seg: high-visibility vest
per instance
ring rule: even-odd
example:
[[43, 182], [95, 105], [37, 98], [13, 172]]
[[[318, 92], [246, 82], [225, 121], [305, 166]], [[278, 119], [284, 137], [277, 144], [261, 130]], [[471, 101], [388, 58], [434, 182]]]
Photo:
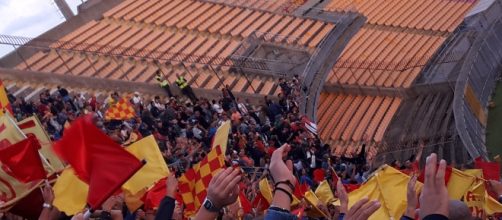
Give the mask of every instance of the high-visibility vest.
[[157, 81], [160, 85], [162, 87], [167, 87], [168, 85], [169, 84], [167, 80], [163, 79], [162, 78], [162, 77], [157, 75], [156, 77], [155, 77]]
[[176, 84], [180, 87], [178, 88], [183, 89], [187, 87], [188, 85], [187, 81], [185, 80], [183, 76], [181, 76], [176, 80]]

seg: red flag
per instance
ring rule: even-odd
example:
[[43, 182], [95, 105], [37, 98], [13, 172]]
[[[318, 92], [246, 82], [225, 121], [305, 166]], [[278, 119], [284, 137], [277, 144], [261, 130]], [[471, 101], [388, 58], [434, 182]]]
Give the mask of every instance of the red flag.
[[145, 195], [144, 200], [144, 204], [145, 210], [153, 210], [158, 208], [162, 200], [166, 195], [167, 188], [166, 183], [166, 178], [163, 178], [152, 187]]
[[476, 158], [474, 164], [475, 162], [475, 168], [477, 169], [481, 169], [483, 172], [483, 178], [487, 180], [492, 180], [499, 181], [500, 179], [500, 164], [496, 162], [486, 162], [484, 161], [480, 158]]
[[325, 173], [323, 169], [321, 168], [319, 168], [313, 171], [313, 177], [314, 181], [318, 184], [323, 181], [325, 180]]
[[295, 210], [291, 211], [291, 214], [296, 216], [298, 219], [302, 219], [303, 215], [304, 215], [305, 207], [303, 206]]
[[28, 183], [32, 181], [44, 179], [46, 178], [47, 174], [42, 164], [38, 149], [40, 149], [40, 145], [36, 138], [31, 136], [13, 145], [0, 149], [0, 160], [2, 163], [4, 171], [18, 180], [24, 183]]
[[92, 115], [87, 115], [76, 120], [69, 128], [65, 130], [63, 138], [54, 145], [55, 152], [59, 154], [61, 158], [67, 161], [73, 168], [81, 180], [89, 184], [89, 192], [87, 200], [93, 210], [100, 207], [103, 202], [113, 194], [133, 175], [144, 165], [136, 157], [128, 152], [99, 130], [92, 122]]
[[295, 194], [293, 195], [300, 199], [304, 197], [305, 193], [309, 190], [309, 185], [305, 182], [301, 184], [300, 184], [298, 180], [295, 187], [293, 194]]
[[252, 202], [252, 207], [256, 208], [260, 211], [263, 211], [267, 209], [270, 205], [266, 199], [263, 196], [260, 191], [258, 191], [255, 197]]
[[361, 187], [361, 185], [359, 184], [344, 184], [345, 187], [347, 192], [349, 193]]
[[252, 207], [250, 202], [247, 198], [243, 191], [241, 190], [239, 194], [239, 199], [240, 205], [243, 210], [244, 214], [248, 214], [252, 212]]

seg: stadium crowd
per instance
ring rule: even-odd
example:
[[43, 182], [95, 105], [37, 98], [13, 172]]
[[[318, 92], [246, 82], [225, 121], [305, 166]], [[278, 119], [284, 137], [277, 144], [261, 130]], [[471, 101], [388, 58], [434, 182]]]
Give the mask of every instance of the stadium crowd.
[[[127, 100], [134, 106], [136, 117], [126, 121], [105, 120], [104, 114], [107, 109], [122, 98], [118, 93], [114, 92], [101, 103], [94, 96], [86, 97], [81, 94], [70, 94], [65, 88], [59, 87], [52, 95], [49, 90], [40, 93], [38, 101], [27, 102], [21, 97], [9, 96], [16, 119], [20, 120], [36, 114], [52, 139], [57, 140], [61, 138], [65, 128], [81, 114], [95, 113], [98, 117], [97, 126], [115, 141], [125, 146], [149, 135], [154, 135], [166, 162], [175, 175], [169, 176], [167, 182], [168, 188], [166, 196], [156, 213], [152, 210], [140, 210], [134, 213], [128, 213], [122, 198], [113, 196], [104, 204], [101, 211], [94, 214], [103, 219], [162, 219], [182, 219], [182, 207], [174, 201], [177, 185], [176, 177], [206, 156], [211, 146], [211, 140], [217, 129], [224, 121], [231, 120], [232, 128], [226, 155], [229, 168], [223, 171], [212, 180], [208, 188], [208, 196], [216, 207], [220, 208], [235, 203], [239, 191], [238, 187], [244, 188], [248, 200], [253, 201], [257, 194], [259, 180], [267, 176], [271, 177], [275, 184], [273, 201], [266, 215], [256, 211], [245, 216], [245, 219], [295, 219], [290, 213], [290, 200], [297, 181], [314, 189], [322, 180], [328, 180], [331, 186], [337, 185], [337, 196], [341, 202], [341, 207], [320, 207], [329, 214], [329, 219], [366, 219], [381, 205], [376, 201], [360, 200], [348, 210], [348, 197], [342, 185], [356, 187], [367, 179], [371, 173], [363, 145], [360, 153], [349, 158], [331, 155], [330, 146], [322, 143], [314, 130], [306, 128], [306, 119], [299, 114], [298, 99], [300, 95], [300, 83], [297, 77], [289, 81], [282, 79], [278, 83], [282, 92], [276, 97], [265, 97], [261, 105], [253, 105], [249, 100], [237, 98], [226, 85], [219, 99], [212, 100], [183, 93], [188, 98], [175, 96], [169, 91], [165, 99], [155, 95], [154, 100], [145, 100], [137, 91]], [[426, 219], [447, 219], [449, 202], [444, 184], [438, 184], [444, 174], [445, 161], [441, 161], [436, 175], [436, 156], [432, 155], [427, 158], [425, 186], [422, 191], [420, 215]], [[403, 219], [414, 219], [417, 201], [416, 192], [408, 194], [408, 209]], [[220, 213], [201, 208], [196, 219], [215, 219]], [[392, 165], [409, 173], [414, 170], [415, 159], [411, 158], [402, 165], [397, 162]], [[243, 216], [234, 210], [227, 209], [219, 217], [223, 219], [236, 219]], [[54, 198], [49, 185], [43, 192], [46, 203], [51, 203]], [[51, 212], [44, 210], [40, 219], [56, 219]], [[339, 178], [339, 182], [332, 182], [333, 171]], [[414, 184], [417, 178], [412, 178], [409, 189], [415, 189]], [[78, 214], [74, 219], [82, 219], [84, 214]], [[240, 175], [240, 171], [244, 171], [244, 175]], [[243, 169], [233, 169], [237, 166]]]

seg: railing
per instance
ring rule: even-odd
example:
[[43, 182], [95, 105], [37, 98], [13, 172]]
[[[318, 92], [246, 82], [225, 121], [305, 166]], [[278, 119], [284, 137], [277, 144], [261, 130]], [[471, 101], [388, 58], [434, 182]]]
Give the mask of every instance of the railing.
[[454, 101], [453, 105], [456, 129], [462, 143], [472, 158], [482, 156], [487, 160], [488, 156], [485, 143], [485, 137], [486, 121], [481, 120], [479, 113], [475, 113], [476, 109], [472, 109], [472, 100], [470, 105], [466, 95], [466, 91], [473, 91], [475, 97], [479, 102], [481, 108], [482, 114], [486, 115], [489, 98], [494, 90], [496, 85], [496, 78], [500, 73], [502, 61], [502, 21], [500, 17], [498, 20], [492, 23], [492, 25], [481, 31], [478, 35], [466, 58], [466, 62], [462, 66], [459, 77], [456, 83]]
[[223, 57], [199, 55], [187, 54], [179, 52], [141, 49], [130, 47], [126, 47], [92, 44], [78, 42], [44, 39], [32, 38], [4, 35], [0, 35], [0, 44], [23, 47], [33, 48], [43, 50], [54, 50], [76, 52], [94, 55], [100, 55], [125, 58], [131, 58], [143, 60], [162, 62], [173, 62], [193, 64], [200, 64], [216, 66], [223, 66], [234, 67], [264, 71], [273, 71], [269, 68], [269, 64], [275, 64], [288, 63], [284, 61], [245, 57], [236, 55], [232, 55], [228, 57]]

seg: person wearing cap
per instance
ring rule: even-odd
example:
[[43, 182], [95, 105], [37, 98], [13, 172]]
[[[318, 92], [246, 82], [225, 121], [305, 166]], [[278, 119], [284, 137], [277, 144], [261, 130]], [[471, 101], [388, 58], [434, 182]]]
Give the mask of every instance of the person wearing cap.
[[134, 105], [143, 105], [143, 102], [141, 96], [140, 98], [140, 93], [136, 91], [135, 93], [134, 91], [134, 97], [133, 95], [132, 101]]
[[178, 74], [176, 74], [177, 76], [177, 80], [175, 81], [178, 86], [183, 94], [186, 96], [194, 103], [198, 100], [191, 87], [186, 79], [182, 76]]
[[157, 82], [158, 82], [160, 87], [166, 91], [169, 97], [173, 97], [172, 93], [169, 86], [169, 82], [162, 76], [160, 70], [157, 70], [155, 78]]

